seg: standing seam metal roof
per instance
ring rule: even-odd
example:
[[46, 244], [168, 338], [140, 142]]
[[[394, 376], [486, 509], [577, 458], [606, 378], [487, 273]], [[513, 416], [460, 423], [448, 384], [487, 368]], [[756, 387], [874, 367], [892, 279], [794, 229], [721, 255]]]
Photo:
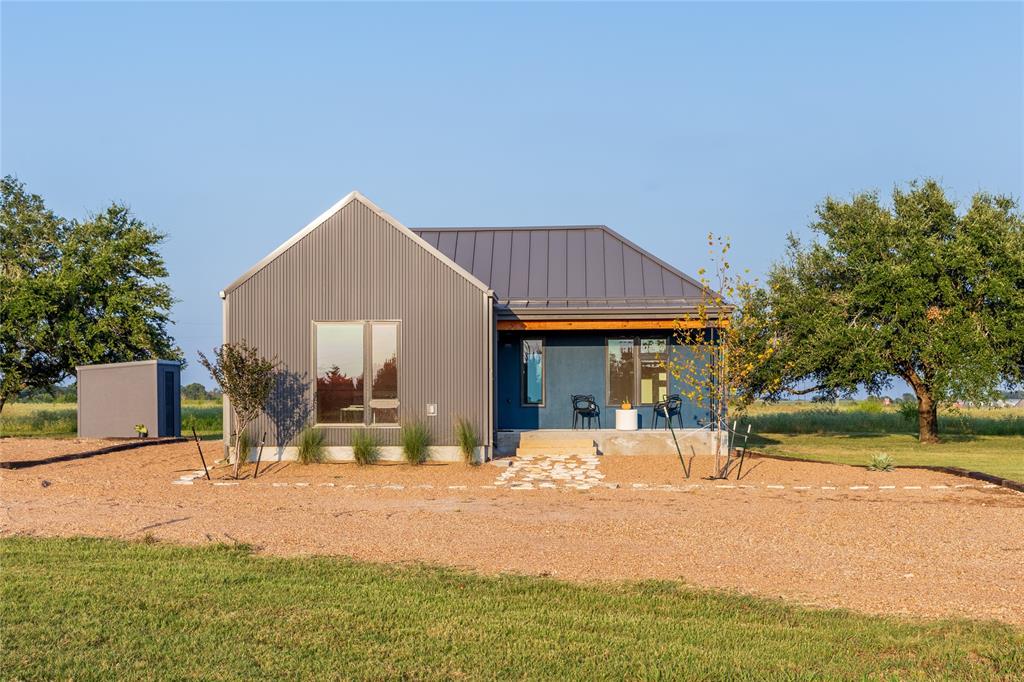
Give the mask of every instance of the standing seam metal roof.
[[501, 303], [513, 308], [674, 308], [693, 305], [701, 296], [701, 284], [603, 225], [570, 226], [437, 228], [433, 227], [409, 228], [415, 233], [492, 289]]

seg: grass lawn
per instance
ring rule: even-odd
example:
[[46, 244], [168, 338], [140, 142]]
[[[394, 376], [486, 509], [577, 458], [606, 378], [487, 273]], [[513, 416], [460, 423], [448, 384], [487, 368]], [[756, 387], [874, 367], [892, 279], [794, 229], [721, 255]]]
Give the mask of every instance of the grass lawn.
[[909, 622], [834, 611], [809, 610], [767, 600], [695, 591], [667, 581], [590, 586], [526, 577], [483, 577], [445, 569], [370, 565], [334, 558], [276, 558], [252, 555], [242, 548], [177, 546], [100, 540], [8, 538], [0, 541], [2, 593], [0, 666], [6, 678], [114, 678], [275, 679], [279, 678], [658, 679], [1020, 679], [1024, 674], [1024, 631], [1000, 624], [963, 621]]
[[962, 467], [1024, 482], [1024, 436], [975, 436], [953, 435], [943, 436], [941, 443], [933, 445], [920, 445], [915, 436], [907, 434], [788, 434], [766, 433], [752, 439], [752, 446], [768, 453], [793, 456], [829, 462], [859, 465], [866, 465], [874, 454], [882, 452], [890, 454], [897, 465], [934, 465]]
[[[77, 406], [73, 403], [8, 403], [0, 414], [0, 436], [23, 437], [74, 437], [77, 432]], [[193, 425], [200, 437], [208, 439], [220, 439], [222, 430], [222, 407], [220, 401], [182, 401], [182, 435], [190, 435]]]
[[750, 445], [769, 453], [855, 465], [866, 465], [874, 454], [884, 452], [892, 456], [897, 465], [932, 465], [960, 467], [1024, 481], [1024, 408], [941, 410], [939, 416], [941, 444], [922, 446], [917, 441], [915, 420], [901, 414], [898, 406], [883, 406], [877, 402], [840, 401], [834, 404], [824, 404], [805, 401], [788, 401], [769, 405], [759, 404], [752, 405], [739, 428], [741, 433], [749, 422], [755, 435]]

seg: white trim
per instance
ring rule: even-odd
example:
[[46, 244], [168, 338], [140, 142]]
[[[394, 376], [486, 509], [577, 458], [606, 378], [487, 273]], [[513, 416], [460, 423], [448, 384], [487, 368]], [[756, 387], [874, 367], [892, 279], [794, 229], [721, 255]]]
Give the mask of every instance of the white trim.
[[222, 299], [261, 270], [347, 205], [353, 201], [358, 201], [377, 215], [462, 276], [468, 281], [485, 293], [489, 293], [490, 289], [482, 282], [415, 233], [410, 230], [363, 195], [357, 191], [352, 191], [321, 214], [269, 254], [220, 292]]
[[140, 361], [132, 361], [117, 363], [94, 364], [88, 365], [80, 365], [75, 367], [76, 371], [117, 367], [123, 367], [149, 365], [151, 364], [156, 365], [164, 364], [165, 365], [172, 365], [180, 368], [180, 362], [171, 360], [142, 360]]

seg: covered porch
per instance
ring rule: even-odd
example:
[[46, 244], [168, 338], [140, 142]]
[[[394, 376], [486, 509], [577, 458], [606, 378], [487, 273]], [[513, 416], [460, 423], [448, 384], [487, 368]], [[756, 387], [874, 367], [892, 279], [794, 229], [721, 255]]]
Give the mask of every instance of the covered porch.
[[[681, 406], [672, 419], [675, 429], [701, 429], [710, 423], [708, 401], [701, 404], [685, 397], [693, 388], [672, 374], [671, 365], [693, 359], [693, 348], [680, 342], [676, 331], [682, 323], [672, 320], [499, 320], [497, 331], [495, 404], [495, 423], [498, 431], [510, 433], [538, 430], [571, 430], [574, 426], [574, 395], [594, 396], [597, 414], [586, 420], [576, 419], [576, 426], [606, 441], [629, 432], [615, 430], [617, 413], [627, 400], [636, 411], [637, 432], [653, 432], [656, 405], [674, 395], [681, 396]], [[669, 437], [664, 417], [658, 416], [656, 427]]]

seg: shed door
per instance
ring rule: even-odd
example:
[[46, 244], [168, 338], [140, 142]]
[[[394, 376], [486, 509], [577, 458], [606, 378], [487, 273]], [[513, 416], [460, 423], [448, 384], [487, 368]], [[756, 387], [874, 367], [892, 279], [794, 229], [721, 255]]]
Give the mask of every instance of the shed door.
[[175, 430], [175, 383], [173, 371], [164, 371], [164, 426], [163, 431], [157, 435], [176, 435]]

